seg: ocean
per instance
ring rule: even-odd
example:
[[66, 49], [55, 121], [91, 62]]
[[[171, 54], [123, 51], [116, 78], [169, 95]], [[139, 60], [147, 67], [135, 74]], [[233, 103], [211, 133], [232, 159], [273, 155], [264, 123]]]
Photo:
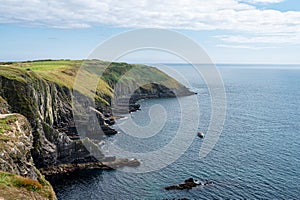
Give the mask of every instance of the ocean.
[[[197, 96], [156, 99], [148, 99], [140, 101], [141, 110], [130, 114], [126, 118], [118, 120], [114, 127], [118, 130], [119, 134], [109, 137], [107, 142], [118, 146], [126, 151], [145, 154], [162, 149], [176, 136], [182, 121], [182, 109], [186, 109], [192, 112], [190, 116], [199, 115], [200, 119], [197, 129], [193, 130], [195, 134], [186, 150], [174, 151], [174, 157], [178, 158], [159, 169], [142, 173], [125, 172], [121, 170], [104, 171], [100, 170], [81, 171], [64, 177], [64, 180], [53, 183], [58, 199], [174, 199], [186, 198], [191, 199], [300, 199], [300, 66], [268, 65], [218, 65], [218, 69], [223, 81], [226, 94], [226, 116], [223, 130], [216, 144], [206, 157], [200, 159], [199, 154], [200, 149], [205, 139], [197, 138], [197, 131], [207, 133], [211, 116], [211, 101], [208, 87], [192, 66], [181, 64], [166, 64], [167, 67], [157, 66], [163, 70], [168, 68], [180, 75], [184, 75], [187, 83], [192, 91], [196, 92]], [[164, 122], [158, 132], [151, 137], [139, 138], [129, 135], [119, 126], [130, 118], [138, 125], [146, 127], [152, 124], [149, 110], [157, 105], [165, 111], [154, 116], [158, 120]], [[164, 187], [180, 183], [191, 177], [201, 181], [207, 180], [213, 181], [214, 185], [200, 186], [190, 190], [166, 191]], [[196, 100], [200, 108], [181, 108], [180, 101], [191, 102]], [[157, 165], [164, 163], [166, 157], [162, 154], [155, 159]], [[193, 119], [188, 119], [185, 126], [190, 128], [189, 123], [194, 123]], [[174, 148], [181, 149], [182, 143], [178, 142]], [[104, 145], [103, 150], [108, 154], [112, 154]], [[194, 105], [195, 102], [185, 105]]]

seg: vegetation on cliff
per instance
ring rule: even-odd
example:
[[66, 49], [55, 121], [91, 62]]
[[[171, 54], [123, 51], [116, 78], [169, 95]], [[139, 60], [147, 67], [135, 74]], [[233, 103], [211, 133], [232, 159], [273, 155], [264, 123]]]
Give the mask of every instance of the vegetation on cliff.
[[52, 200], [56, 199], [55, 194], [50, 183], [43, 178], [41, 179], [35, 180], [28, 178], [23, 177], [15, 174], [0, 171], [0, 199], [2, 198], [6, 200], [30, 200], [35, 199], [44, 200], [42, 199], [49, 200], [47, 199]]
[[[88, 108], [97, 114], [98, 118], [95, 123], [99, 123], [104, 133], [111, 134], [116, 132], [108, 126], [113, 122], [103, 116], [110, 116], [112, 99], [120, 95], [124, 99], [131, 98], [133, 103], [142, 98], [174, 97], [176, 95], [188, 95], [193, 94], [186, 87], [162, 72], [155, 68], [143, 65], [133, 65], [125, 63], [109, 63], [97, 60], [46, 60], [42, 61], [15, 62], [0, 63], [0, 170], [5, 171], [0, 173], [0, 190], [3, 189], [5, 198], [10, 199], [9, 194], [16, 192], [16, 188], [21, 189], [20, 195], [26, 193], [30, 195], [35, 191], [42, 197], [31, 196], [38, 199], [52, 198], [51, 187], [43, 184], [43, 178], [38, 169], [54, 166], [64, 166], [64, 164], [73, 164], [77, 165], [81, 163], [102, 162], [105, 158], [98, 146], [88, 139], [73, 140], [72, 135], [77, 134], [74, 125], [72, 94], [74, 91], [91, 101], [95, 101], [95, 108]], [[73, 87], [79, 70], [84, 79], [82, 87]], [[84, 88], [89, 84], [89, 80], [97, 81], [95, 91]], [[12, 196], [12, 199], [27, 199], [22, 196]], [[18, 184], [18, 180], [29, 183], [34, 185]], [[92, 151], [87, 149], [87, 143], [94, 147]], [[49, 192], [45, 192], [44, 185]], [[133, 110], [139, 107], [133, 106]], [[102, 74], [101, 79], [98, 74]]]
[[[79, 69], [85, 69], [80, 71], [86, 79], [87, 85], [89, 80], [98, 80], [98, 87], [96, 92], [97, 96], [97, 99], [101, 101], [101, 106], [107, 105], [109, 106], [111, 98], [113, 95], [114, 87], [119, 80], [124, 86], [130, 87], [135, 84], [136, 85], [146, 83], [150, 83], [144, 86], [148, 91], [155, 89], [152, 84], [158, 84], [170, 89], [179, 90], [186, 92], [189, 91], [184, 86], [166, 74], [156, 68], [144, 65], [112, 62], [108, 62], [97, 60], [45, 60], [43, 61], [0, 63], [0, 76], [26, 83], [42, 79], [56, 84], [69, 89], [73, 89], [76, 76]], [[88, 95], [84, 88], [77, 88], [81, 93]], [[101, 78], [99, 78], [99, 74], [101, 74]]]
[[[3, 198], [7, 200], [26, 199], [55, 199], [55, 194], [52, 187], [49, 183], [34, 165], [31, 153], [33, 138], [31, 131], [31, 127], [27, 119], [23, 116], [19, 114], [0, 114], [0, 155], [1, 153], [0, 162], [0, 199]], [[6, 105], [6, 103], [3, 99], [3, 104]], [[5, 112], [9, 112], [9, 110], [5, 110]]]
[[[152, 97], [150, 98], [161, 97], [154, 94], [165, 94], [170, 95], [170, 90], [178, 91], [179, 94], [191, 94], [189, 90], [181, 84], [167, 75], [155, 68], [142, 65], [133, 65], [125, 63], [109, 63], [97, 60], [65, 60], [51, 61], [46, 61], [16, 62], [4, 63], [0, 63], [0, 94], [8, 103], [13, 113], [19, 113], [25, 116], [29, 121], [32, 127], [33, 143], [32, 155], [37, 167], [42, 167], [73, 162], [91, 157], [86, 149], [77, 142], [71, 141], [64, 133], [69, 132], [73, 130], [72, 123], [74, 125], [72, 105], [72, 92], [75, 90], [85, 96], [89, 97], [91, 102], [95, 97], [96, 107], [99, 111], [110, 109], [112, 97], [116, 88], [118, 94], [127, 94], [131, 91], [136, 89], [142, 98]], [[85, 87], [80, 87], [74, 88], [74, 82], [79, 69], [85, 69], [80, 71], [84, 78], [83, 84], [89, 84], [89, 80], [98, 80], [98, 86], [96, 91], [86, 91]], [[122, 87], [115, 88], [116, 82], [123, 82]], [[79, 155], [75, 152], [79, 149], [83, 152]], [[101, 129], [113, 132], [108, 127]], [[99, 72], [102, 72], [103, 76], [99, 79]]]

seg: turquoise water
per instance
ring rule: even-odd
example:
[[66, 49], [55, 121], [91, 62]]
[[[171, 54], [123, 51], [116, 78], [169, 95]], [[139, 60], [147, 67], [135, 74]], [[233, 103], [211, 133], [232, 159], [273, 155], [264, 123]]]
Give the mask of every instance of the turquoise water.
[[[91, 171], [79, 172], [70, 176], [64, 177], [64, 181], [56, 182], [54, 187], [59, 199], [166, 199], [178, 198], [201, 199], [256, 199], [260, 198], [269, 199], [300, 199], [300, 74], [300, 68], [285, 66], [218, 66], [225, 86], [227, 101], [227, 113], [224, 128], [221, 136], [214, 148], [207, 157], [199, 160], [199, 151], [203, 141], [195, 137], [190, 147], [179, 159], [162, 169], [157, 171], [139, 174], [122, 172], [118, 170], [112, 171]], [[158, 104], [164, 107], [167, 112], [167, 120], [162, 130], [153, 137], [146, 139], [137, 139], [122, 133], [107, 139], [123, 148], [133, 152], [145, 152], [157, 150], [166, 145], [175, 136], [180, 120], [180, 107], [177, 99], [154, 99], [140, 101], [142, 110], [131, 115], [137, 124], [146, 125], [149, 121], [148, 111], [151, 106]], [[200, 76], [196, 75], [192, 67], [187, 65], [173, 65], [170, 67], [187, 76], [193, 91], [198, 92], [197, 97], [199, 102], [201, 119], [199, 129], [206, 133], [210, 117], [210, 99], [207, 88]], [[212, 180], [215, 184], [211, 186], [199, 187], [186, 191], [165, 191], [163, 187], [177, 184], [190, 177], [202, 180]], [[190, 97], [184, 97], [188, 102]]]

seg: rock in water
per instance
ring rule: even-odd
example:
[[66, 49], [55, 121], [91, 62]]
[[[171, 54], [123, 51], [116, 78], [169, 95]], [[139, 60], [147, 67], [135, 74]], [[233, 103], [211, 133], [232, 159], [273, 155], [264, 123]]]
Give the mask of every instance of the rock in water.
[[213, 181], [209, 181], [207, 180], [203, 183], [202, 183], [199, 181], [192, 178], [191, 178], [184, 180], [184, 183], [176, 185], [169, 186], [165, 187], [165, 190], [188, 190], [193, 188], [194, 187], [200, 186], [202, 185], [204, 186], [208, 185], [212, 185], [213, 183]]

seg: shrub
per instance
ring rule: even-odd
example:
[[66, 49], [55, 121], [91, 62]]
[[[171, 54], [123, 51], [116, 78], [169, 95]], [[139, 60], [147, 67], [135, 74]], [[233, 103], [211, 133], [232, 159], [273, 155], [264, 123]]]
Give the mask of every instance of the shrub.
[[22, 187], [32, 191], [37, 191], [42, 189], [42, 185], [37, 181], [36, 180], [28, 179], [21, 177], [17, 177], [14, 181], [14, 185], [17, 187]]

